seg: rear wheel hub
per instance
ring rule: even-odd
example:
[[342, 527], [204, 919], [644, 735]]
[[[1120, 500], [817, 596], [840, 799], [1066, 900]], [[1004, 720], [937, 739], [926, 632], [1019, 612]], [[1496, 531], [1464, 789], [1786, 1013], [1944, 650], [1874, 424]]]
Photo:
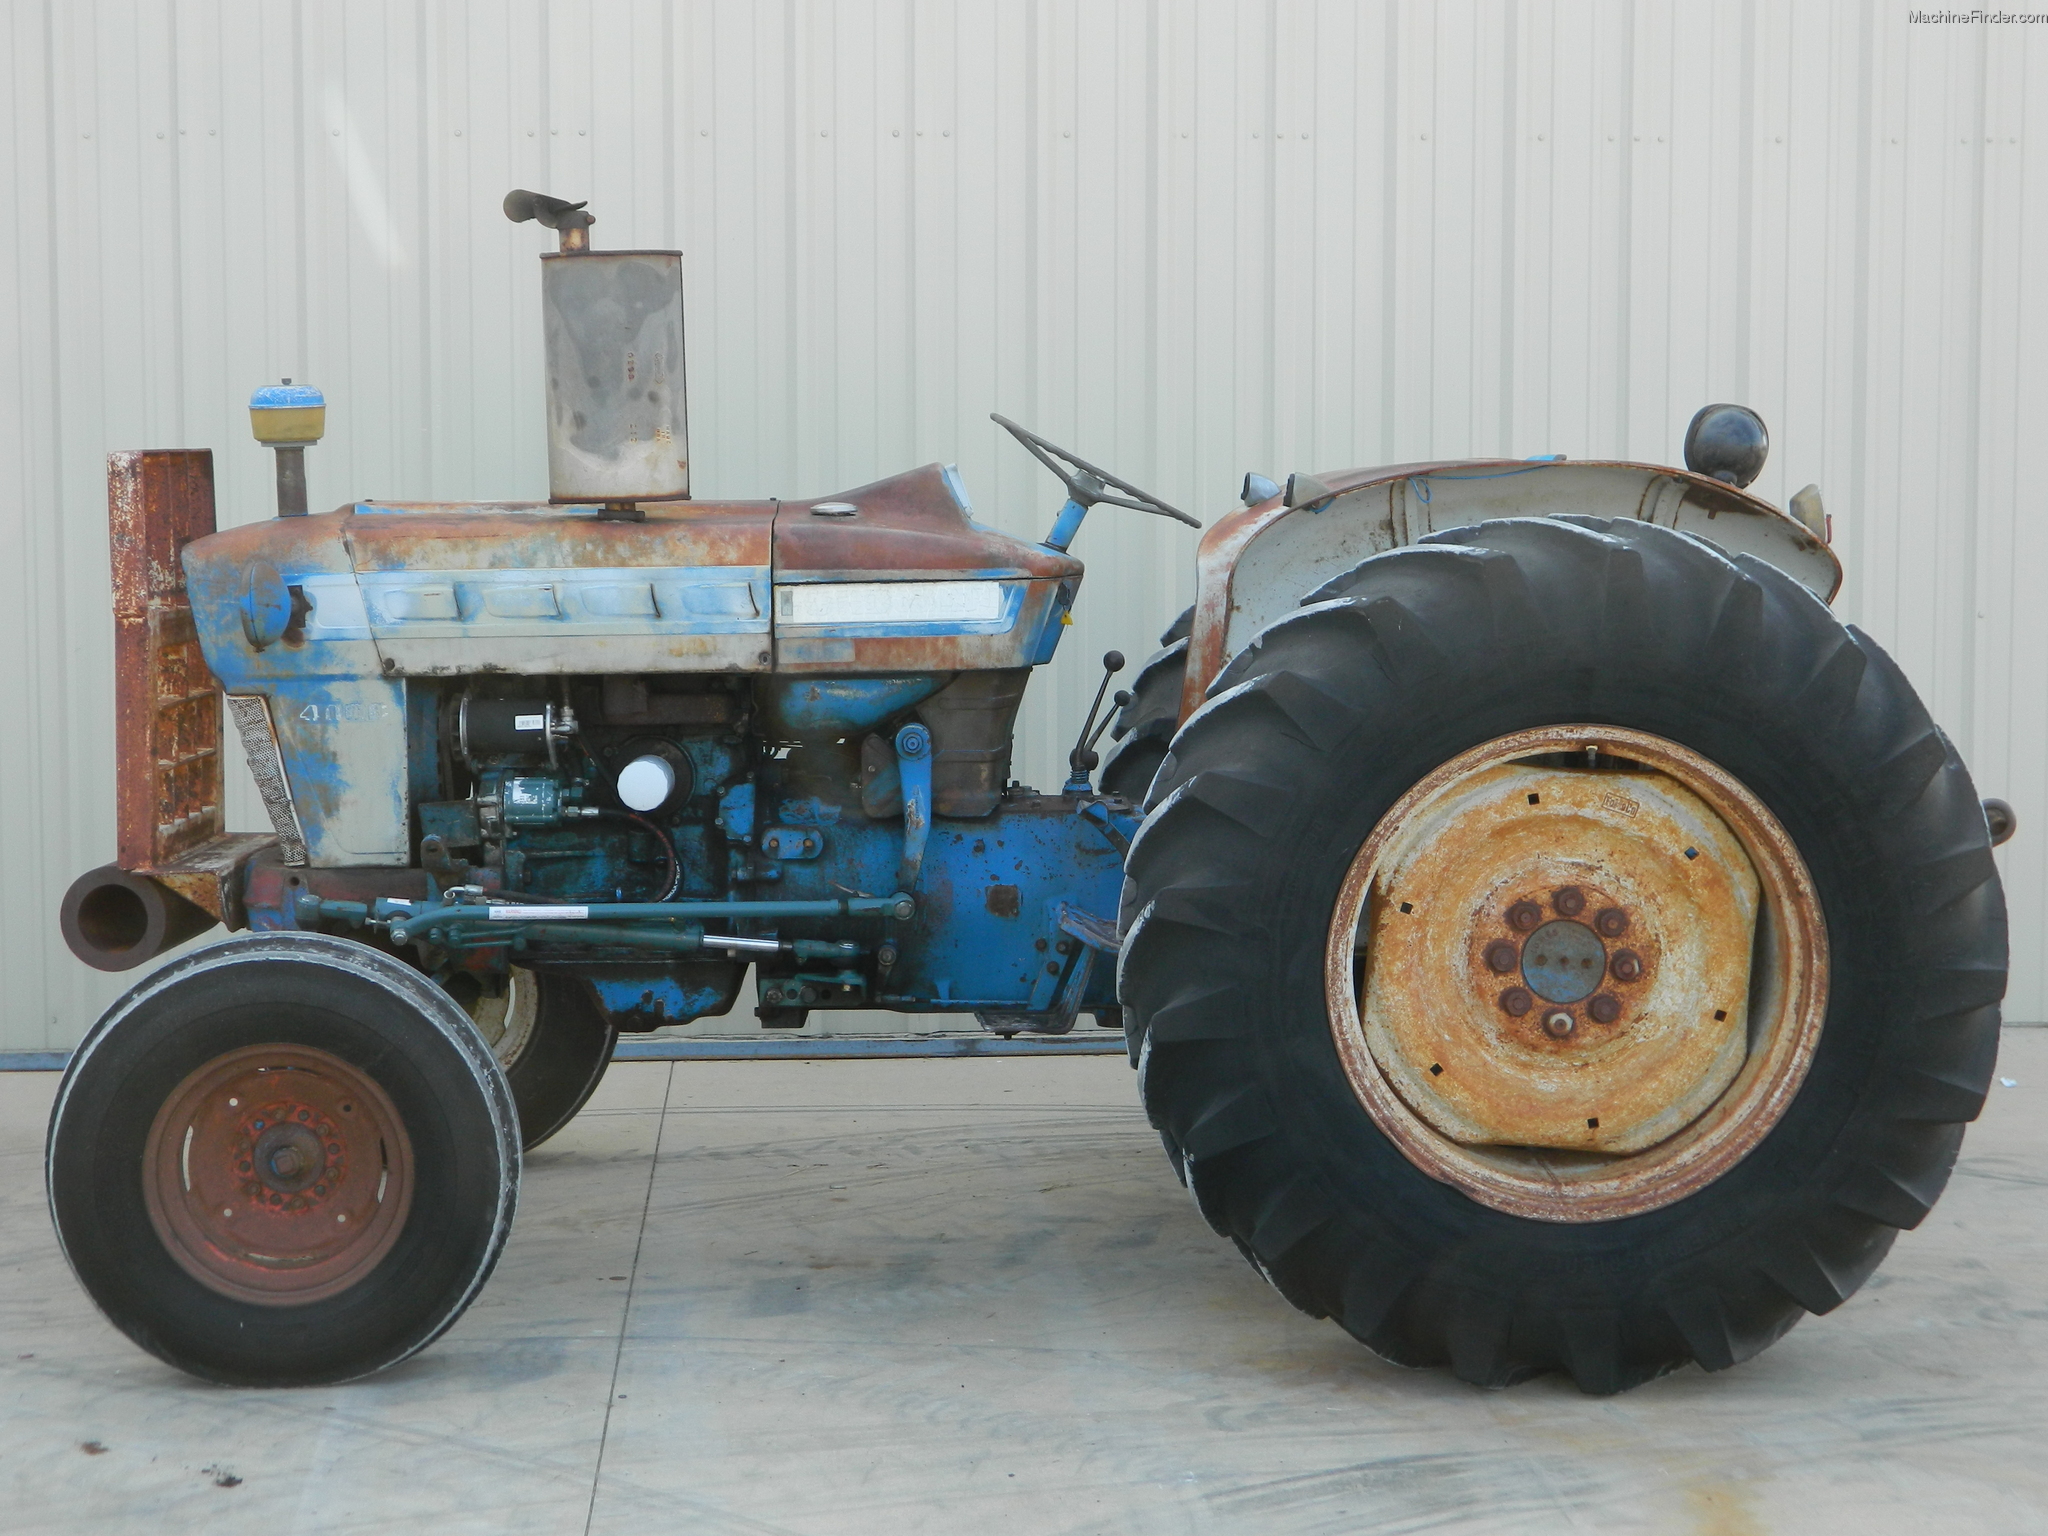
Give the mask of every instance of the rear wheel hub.
[[1355, 860], [1332, 926], [1330, 986], [1333, 1028], [1355, 1091], [1410, 1159], [1489, 1204], [1552, 1220], [1597, 1219], [1669, 1203], [1753, 1147], [1796, 1090], [1825, 1010], [1827, 944], [1809, 879], [1784, 831], [1748, 790], [1709, 761], [1666, 739], [1606, 727], [1562, 727], [1519, 733], [1467, 752], [1425, 779], [1385, 816]]

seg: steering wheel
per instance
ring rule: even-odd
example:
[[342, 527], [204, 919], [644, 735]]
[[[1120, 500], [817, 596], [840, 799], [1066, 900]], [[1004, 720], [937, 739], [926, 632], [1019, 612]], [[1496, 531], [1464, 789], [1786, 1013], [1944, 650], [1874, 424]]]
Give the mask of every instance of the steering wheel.
[[[1014, 436], [1036, 459], [1065, 485], [1072, 499], [1085, 509], [1102, 502], [1170, 518], [1198, 529], [1203, 525], [1195, 518], [1109, 472], [1052, 443], [999, 414], [992, 413], [990, 418]], [[1113, 494], [1111, 488], [1124, 494]]]

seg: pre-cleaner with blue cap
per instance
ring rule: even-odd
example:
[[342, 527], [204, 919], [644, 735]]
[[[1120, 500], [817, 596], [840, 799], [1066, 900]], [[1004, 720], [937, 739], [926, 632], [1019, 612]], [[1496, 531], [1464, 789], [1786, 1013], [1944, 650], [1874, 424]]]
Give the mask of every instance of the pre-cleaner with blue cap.
[[276, 450], [278, 516], [304, 516], [308, 511], [303, 449], [324, 436], [325, 402], [321, 391], [312, 386], [296, 385], [287, 377], [278, 384], [261, 387], [251, 395], [250, 412], [252, 431], [257, 441]]

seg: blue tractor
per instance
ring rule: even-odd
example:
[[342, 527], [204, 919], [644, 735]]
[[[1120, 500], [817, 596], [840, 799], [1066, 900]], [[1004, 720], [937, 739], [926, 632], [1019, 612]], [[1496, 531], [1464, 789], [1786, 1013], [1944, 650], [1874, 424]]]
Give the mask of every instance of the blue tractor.
[[[342, 1381], [405, 1359], [450, 1327], [489, 1277], [512, 1218], [523, 1152], [562, 1129], [593, 1092], [621, 1036], [729, 1013], [749, 983], [761, 1027], [794, 1031], [833, 1008], [972, 1014], [998, 1035], [1120, 1027], [1170, 1163], [1204, 1214], [1286, 1298], [1392, 1358], [1496, 1385], [1551, 1368], [1612, 1392], [1689, 1361], [1726, 1367], [1851, 1293], [1937, 1196], [1993, 1067], [2006, 946], [1992, 843], [2010, 831], [1884, 653], [1827, 609], [1841, 576], [1816, 491], [1783, 512], [1746, 493], [1768, 445], [1753, 413], [1715, 405], [1694, 418], [1683, 469], [1603, 461], [1461, 461], [1245, 481], [1240, 502], [1201, 537], [1196, 603], [1105, 713], [1113, 652], [1057, 791], [1012, 778], [1012, 729], [1031, 670], [1052, 659], [1084, 574], [1070, 547], [1096, 504], [1196, 520], [1000, 417], [1068, 492], [1046, 539], [1028, 544], [978, 523], [958, 473], [935, 464], [818, 500], [690, 500], [679, 254], [591, 250], [584, 206], [517, 191], [505, 211], [559, 232], [543, 266], [551, 500], [540, 504], [359, 502], [307, 516], [302, 456], [324, 425], [320, 395], [286, 381], [251, 402], [257, 437], [278, 450], [279, 518], [216, 532], [207, 453], [124, 452], [109, 462], [117, 642], [118, 858], [66, 894], [62, 929], [82, 961], [112, 971], [151, 961], [218, 922], [247, 933], [181, 954], [118, 1000], [77, 1048], [51, 1117], [47, 1187], [64, 1252], [97, 1304], [142, 1347], [203, 1378], [253, 1385]], [[274, 830], [230, 835], [221, 817], [224, 718], [233, 723]]]

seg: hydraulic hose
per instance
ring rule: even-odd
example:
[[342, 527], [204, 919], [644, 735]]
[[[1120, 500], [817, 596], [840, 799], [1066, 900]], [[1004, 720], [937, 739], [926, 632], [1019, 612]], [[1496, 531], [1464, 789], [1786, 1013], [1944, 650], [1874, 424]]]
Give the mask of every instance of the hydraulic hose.
[[652, 835], [666, 860], [667, 870], [665, 887], [656, 900], [664, 903], [674, 898], [681, 885], [681, 868], [672, 843], [656, 824], [644, 815], [629, 809], [605, 809], [600, 810], [600, 816], [623, 818], [635, 823]]

